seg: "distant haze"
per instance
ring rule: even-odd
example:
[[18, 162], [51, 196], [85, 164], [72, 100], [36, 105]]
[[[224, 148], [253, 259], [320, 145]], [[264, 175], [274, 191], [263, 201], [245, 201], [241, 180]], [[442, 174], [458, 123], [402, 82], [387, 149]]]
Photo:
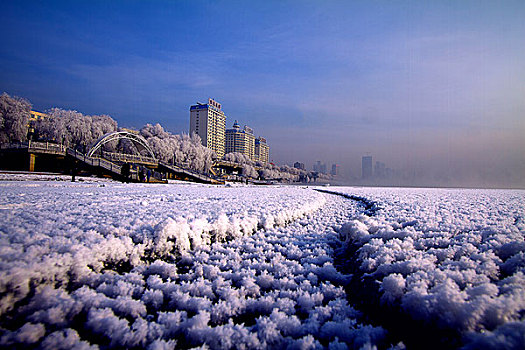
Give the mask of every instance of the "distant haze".
[[85, 114], [109, 114], [121, 125], [138, 128], [147, 123], [159, 123], [173, 133], [189, 132], [189, 105], [211, 97], [222, 103], [229, 127], [237, 120], [268, 140], [271, 160], [279, 164], [305, 163], [309, 170], [318, 159], [330, 170], [332, 163], [340, 164], [341, 181], [361, 185], [361, 157], [369, 154], [396, 174], [388, 179], [375, 179], [369, 183], [420, 186], [525, 187], [525, 1], [447, 1], [433, 2], [401, 1], [285, 1], [174, 1], [75, 1], [71, 2], [3, 1], [0, 19], [4, 41], [0, 48], [0, 91], [27, 98], [37, 110], [58, 107], [77, 110]]

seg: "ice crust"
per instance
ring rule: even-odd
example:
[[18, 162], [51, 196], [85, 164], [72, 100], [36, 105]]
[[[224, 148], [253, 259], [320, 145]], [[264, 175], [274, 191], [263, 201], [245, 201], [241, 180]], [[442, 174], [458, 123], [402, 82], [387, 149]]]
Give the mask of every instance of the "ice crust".
[[478, 347], [498, 348], [495, 344], [506, 344], [504, 348], [525, 348], [524, 328], [525, 323], [525, 191], [511, 190], [394, 189], [364, 188], [330, 188], [335, 192], [364, 197], [379, 204], [380, 209], [370, 216], [360, 215], [341, 226], [340, 231], [346, 242], [358, 248], [354, 261], [362, 278], [373, 278], [379, 281], [380, 303], [399, 308], [417, 320], [432, 322], [443, 328], [459, 330], [467, 347]]

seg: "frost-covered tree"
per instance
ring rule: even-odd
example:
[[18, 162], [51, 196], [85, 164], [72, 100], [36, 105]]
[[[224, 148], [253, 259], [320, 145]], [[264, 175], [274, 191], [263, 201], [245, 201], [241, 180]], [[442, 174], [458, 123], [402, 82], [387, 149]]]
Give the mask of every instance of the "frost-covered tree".
[[108, 133], [118, 130], [118, 125], [116, 121], [108, 115], [94, 115], [91, 117], [92, 121], [91, 126], [91, 131], [92, 135], [95, 140]]
[[279, 172], [270, 168], [264, 168], [260, 170], [259, 171], [259, 175], [261, 179], [267, 180], [280, 179], [281, 177]]
[[0, 143], [17, 142], [25, 141], [27, 138], [29, 116], [30, 118], [31, 105], [29, 101], [19, 97], [10, 97], [7, 93], [3, 93], [0, 97]]
[[296, 169], [287, 165], [282, 166], [280, 167], [270, 163], [254, 162], [249, 157], [244, 154], [236, 152], [226, 154], [223, 158], [223, 160], [236, 163], [242, 166], [243, 170], [243, 175], [255, 178], [260, 178], [266, 180], [280, 180], [293, 182], [300, 181], [301, 177], [303, 180], [307, 175], [306, 171], [300, 169]]
[[207, 172], [211, 167], [216, 156], [215, 152], [203, 146], [201, 140], [200, 136], [194, 133], [190, 136], [184, 133], [182, 136], [183, 145], [189, 143], [191, 146], [191, 152], [186, 155], [190, 158], [185, 161], [189, 161], [192, 168], [199, 171], [203, 171]]
[[242, 166], [242, 175], [252, 178], [256, 178], [255, 179], [259, 177], [259, 172], [254, 167], [258, 165], [253, 161], [246, 155], [238, 152], [232, 152], [224, 155], [223, 160], [236, 163]]
[[107, 115], [99, 115], [89, 116], [73, 110], [66, 110], [59, 108], [53, 108], [47, 111], [48, 117], [43, 119], [38, 123], [37, 128], [40, 138], [51, 141], [54, 141], [79, 150], [86, 152], [95, 141], [106, 133], [112, 132], [117, 130], [118, 126], [117, 122]]
[[200, 172], [208, 172], [212, 165], [215, 157], [215, 153], [202, 145], [200, 137], [195, 134], [190, 136], [186, 134], [179, 135], [175, 135], [165, 130], [158, 122], [156, 125], [146, 124], [140, 131], [140, 135], [146, 139], [158, 159], [165, 162], [170, 163], [182, 164], [192, 170]]
[[241, 164], [255, 165], [255, 162], [250, 159], [247, 155], [237, 152], [227, 153], [223, 158], [224, 160]]
[[68, 144], [70, 138], [66, 126], [70, 118], [61, 117], [48, 111], [48, 117], [39, 120], [37, 124], [37, 128], [39, 137], [43, 140], [49, 141], [53, 141], [64, 144]]
[[257, 172], [253, 166], [246, 164], [243, 167], [243, 175], [244, 175], [251, 178], [258, 178], [259, 176], [258, 172]]

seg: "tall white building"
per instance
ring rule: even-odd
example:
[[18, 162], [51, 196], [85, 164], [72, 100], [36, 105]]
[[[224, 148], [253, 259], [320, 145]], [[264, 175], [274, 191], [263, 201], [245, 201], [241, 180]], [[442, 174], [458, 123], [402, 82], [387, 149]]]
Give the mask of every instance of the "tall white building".
[[190, 107], [190, 135], [194, 133], [200, 136], [204, 146], [216, 152], [219, 159], [223, 157], [225, 153], [225, 134], [226, 116], [221, 109], [221, 104], [210, 98], [207, 104], [199, 103]]
[[258, 137], [255, 141], [255, 151], [254, 160], [257, 161], [264, 163], [268, 163], [269, 161], [269, 147], [266, 142], [266, 139], [262, 137]]

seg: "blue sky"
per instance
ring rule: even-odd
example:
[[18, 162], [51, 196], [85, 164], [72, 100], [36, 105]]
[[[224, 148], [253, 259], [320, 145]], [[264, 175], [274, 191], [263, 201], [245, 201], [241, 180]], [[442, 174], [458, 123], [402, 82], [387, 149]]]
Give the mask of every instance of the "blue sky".
[[521, 1], [4, 1], [0, 19], [4, 42], [0, 47], [0, 90], [29, 99], [39, 111], [56, 106], [80, 111], [86, 114], [109, 114], [123, 126], [138, 128], [146, 123], [159, 123], [173, 133], [188, 132], [190, 104], [212, 97], [221, 102], [228, 117], [228, 126], [236, 120], [255, 129], [256, 134], [266, 137], [271, 147], [271, 159], [282, 164], [298, 160], [310, 165], [317, 160], [340, 163], [344, 175], [359, 177], [361, 155], [368, 154], [392, 167], [418, 176], [492, 185], [525, 185], [525, 2]]

